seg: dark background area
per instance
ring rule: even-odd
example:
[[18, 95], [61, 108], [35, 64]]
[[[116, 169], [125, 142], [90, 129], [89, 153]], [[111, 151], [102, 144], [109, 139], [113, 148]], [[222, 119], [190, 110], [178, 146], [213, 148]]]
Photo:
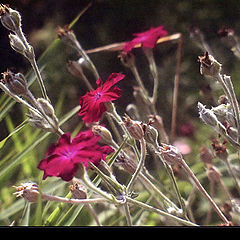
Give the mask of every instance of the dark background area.
[[[179, 94], [179, 105], [178, 124], [188, 121], [198, 116], [196, 102], [200, 100], [207, 104], [208, 100], [202, 97], [199, 90], [207, 88], [209, 83], [199, 73], [199, 65], [196, 58], [203, 53], [190, 37], [189, 29], [193, 26], [197, 26], [204, 33], [206, 40], [212, 48], [214, 55], [223, 65], [225, 73], [234, 75], [233, 81], [238, 95], [239, 91], [239, 62], [227, 46], [223, 44], [217, 33], [221, 27], [232, 27], [238, 34], [240, 18], [240, 6], [239, 1], [230, 0], [226, 1], [219, 0], [185, 1], [170, 0], [166, 1], [122, 0], [94, 0], [92, 5], [73, 27], [77, 37], [84, 49], [89, 49], [117, 42], [132, 40], [132, 33], [138, 33], [163, 24], [170, 35], [179, 32], [183, 34], [182, 64]], [[18, 0], [14, 1], [2, 1], [2, 3], [9, 3], [12, 8], [21, 12], [23, 29], [30, 43], [34, 46], [37, 59], [56, 37], [56, 30], [58, 26], [63, 26], [71, 22], [84, 7], [88, 5], [90, 1], [80, 0], [61, 0], [57, 1], [29, 0]], [[71, 49], [62, 45], [49, 58], [43, 73], [48, 91], [53, 103], [57, 102], [59, 94], [63, 88], [66, 92], [66, 112], [72, 106], [78, 105], [78, 97], [86, 92], [85, 85], [72, 77], [66, 70], [66, 62], [69, 58], [76, 61], [77, 57]], [[176, 43], [165, 43], [155, 49], [156, 60], [159, 66], [160, 78], [158, 109], [164, 119], [171, 119], [171, 112], [172, 90], [176, 64]], [[123, 72], [126, 76], [125, 80], [120, 83], [123, 93], [123, 97], [117, 101], [121, 114], [132, 99], [132, 87], [135, 83], [130, 72], [120, 64], [117, 53], [100, 53], [90, 55], [104, 81], [112, 72]], [[2, 73], [9, 67], [14, 67], [18, 71], [26, 74], [30, 68], [28, 62], [20, 55], [10, 48], [8, 40], [8, 31], [0, 25], [0, 52], [1, 60], [0, 69]], [[147, 88], [151, 89], [152, 84], [146, 60], [139, 52], [137, 63]], [[170, 128], [170, 121], [166, 121], [166, 127]], [[38, 94], [38, 88], [34, 90]]]

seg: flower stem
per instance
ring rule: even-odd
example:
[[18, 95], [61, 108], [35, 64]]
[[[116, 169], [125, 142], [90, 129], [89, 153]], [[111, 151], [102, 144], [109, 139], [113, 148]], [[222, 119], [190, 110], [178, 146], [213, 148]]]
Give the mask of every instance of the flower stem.
[[147, 58], [149, 63], [149, 67], [153, 77], [154, 83], [153, 90], [153, 94], [151, 100], [152, 104], [155, 104], [157, 100], [158, 94], [159, 79], [158, 78], [158, 72], [155, 60], [154, 59], [153, 52], [151, 48], [143, 48], [143, 50]]
[[132, 221], [130, 213], [129, 205], [127, 201], [126, 202], [123, 207], [124, 207], [126, 217], [127, 223], [128, 226], [132, 226]]
[[227, 157], [226, 160], [224, 162], [226, 163], [228, 171], [232, 177], [235, 183], [238, 193], [240, 194], [240, 187], [238, 182], [237, 177], [234, 172], [230, 163], [229, 159]]
[[141, 151], [141, 155], [140, 160], [138, 164], [137, 168], [126, 188], [126, 191], [127, 193], [130, 192], [134, 182], [136, 180], [144, 165], [146, 156], [146, 142], [144, 138], [143, 138], [139, 140], [140, 144]]
[[85, 171], [84, 169], [84, 173], [81, 179], [86, 186], [90, 189], [94, 191], [96, 193], [102, 196], [109, 201], [113, 202], [113, 196], [108, 194], [108, 193], [103, 191], [99, 188], [94, 185], [90, 180], [85, 172]]
[[177, 54], [177, 61], [176, 72], [174, 82], [173, 99], [172, 108], [172, 112], [171, 129], [171, 138], [170, 136], [171, 142], [173, 142], [175, 138], [177, 114], [178, 96], [179, 83], [180, 79], [180, 71], [181, 61], [182, 43], [182, 38], [180, 37], [178, 41]]
[[96, 80], [100, 78], [99, 74], [95, 66], [87, 54], [81, 46], [79, 42], [77, 41], [76, 40], [75, 45], [76, 49], [81, 56], [82, 56], [84, 60], [88, 62], [92, 69], [94, 75], [96, 79]]
[[172, 219], [173, 220], [178, 221], [176, 222], [180, 223], [184, 225], [191, 226], [199, 226], [196, 224], [191, 222], [180, 218], [168, 213], [153, 207], [147, 204], [143, 203], [139, 201], [126, 196], [126, 200], [130, 203], [131, 203], [148, 211], [154, 212], [158, 214]]
[[201, 184], [192, 171], [183, 159], [182, 164], [182, 166], [187, 173], [193, 180], [196, 185], [196, 186], [198, 189], [209, 202], [218, 215], [222, 220], [224, 223], [228, 225], [229, 223], [229, 222], [211, 197], [206, 191]]
[[27, 54], [30, 56], [25, 56], [29, 61], [37, 77], [41, 90], [43, 97], [50, 102], [49, 98], [48, 98], [45, 86], [38, 67], [37, 64], [35, 57], [34, 51], [32, 46], [29, 45], [23, 33], [21, 28], [19, 28], [19, 29], [16, 33], [22, 41], [27, 50]]
[[104, 198], [87, 199], [72, 199], [56, 196], [50, 195], [43, 193], [42, 194], [42, 199], [50, 201], [60, 202], [62, 203], [79, 204], [86, 204], [101, 203], [106, 202], [106, 199]]

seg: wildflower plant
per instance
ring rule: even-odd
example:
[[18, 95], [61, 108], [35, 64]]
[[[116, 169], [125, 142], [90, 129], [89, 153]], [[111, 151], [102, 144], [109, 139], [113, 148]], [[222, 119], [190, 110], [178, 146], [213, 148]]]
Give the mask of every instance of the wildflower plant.
[[[4, 95], [10, 96], [1, 102], [5, 107], [10, 98], [24, 107], [24, 122], [14, 129], [0, 143], [0, 150], [4, 148], [7, 139], [16, 137], [19, 131], [23, 131], [28, 123], [35, 131], [32, 140], [26, 148], [17, 146], [22, 151], [15, 157], [11, 151], [0, 165], [0, 179], [3, 179], [20, 164], [24, 167], [29, 159], [25, 156], [41, 144], [44, 152], [39, 152], [34, 163], [35, 176], [28, 175], [28, 179], [23, 178], [20, 182], [15, 183], [15, 196], [24, 198], [13, 203], [0, 213], [0, 220], [6, 225], [54, 225], [58, 226], [81, 225], [146, 225], [145, 216], [150, 217], [156, 213], [158, 225], [198, 226], [204, 224], [192, 207], [194, 194], [198, 191], [202, 200], [208, 202], [209, 214], [205, 210], [207, 224], [231, 226], [234, 219], [224, 211], [223, 201], [215, 201], [213, 189], [216, 183], [220, 185], [226, 193], [232, 209], [237, 209], [237, 200], [233, 198], [222, 178], [222, 174], [213, 163], [214, 155], [223, 160], [236, 188], [240, 192], [238, 177], [231, 164], [226, 144], [230, 143], [233, 149], [240, 150], [240, 123], [239, 106], [230, 76], [222, 74], [222, 65], [208, 52], [198, 58], [200, 65], [200, 73], [214, 78], [222, 86], [225, 96], [225, 101], [210, 109], [198, 102], [199, 118], [225, 140], [221, 144], [217, 138], [212, 144], [215, 155], [206, 146], [200, 148], [200, 158], [206, 168], [206, 176], [210, 183], [210, 193], [188, 164], [180, 150], [175, 146], [177, 102], [181, 60], [182, 38], [181, 33], [169, 34], [164, 26], [152, 27], [147, 31], [135, 34], [132, 40], [85, 51], [72, 29], [72, 24], [57, 28], [58, 40], [78, 54], [79, 60], [68, 60], [66, 67], [71, 75], [82, 80], [86, 86], [85, 93], [80, 95], [75, 107], [63, 116], [51, 100], [51, 92], [47, 91], [44, 78], [34, 53], [34, 49], [23, 32], [21, 14], [8, 5], [0, 4], [1, 23], [9, 32], [9, 40], [11, 48], [27, 59], [31, 66], [42, 96], [38, 97], [30, 89], [31, 84], [23, 74], [7, 69], [2, 75], [0, 86]], [[155, 48], [161, 47], [162, 42], [177, 42], [177, 62], [172, 101], [171, 132], [164, 128], [164, 120], [158, 110], [160, 73], [155, 58]], [[102, 50], [112, 52], [123, 66], [130, 70], [135, 80], [134, 94], [136, 100], [128, 105], [125, 113], [117, 108], [122, 96], [121, 84], [127, 84], [127, 73], [110, 72], [106, 81], [102, 80], [101, 69], [97, 69], [90, 57], [93, 52], [101, 54]], [[142, 51], [147, 60], [147, 65], [153, 81], [151, 92], [146, 87], [137, 66], [136, 51]], [[178, 175], [181, 171], [192, 190], [187, 197], [180, 188]], [[62, 125], [70, 120], [74, 115], [80, 124], [64, 132]], [[9, 159], [13, 160], [8, 166], [3, 164]], [[149, 166], [149, 161], [151, 166], [156, 166], [156, 172]], [[239, 212], [233, 210], [235, 219]], [[91, 216], [85, 220], [86, 213]], [[86, 70], [90, 71], [90, 76], [86, 74]], [[111, 217], [103, 217], [109, 213]], [[213, 212], [215, 217], [211, 223]], [[238, 224], [237, 219], [233, 224]], [[82, 11], [86, 11], [89, 6]], [[48, 137], [51, 141], [46, 141]]]

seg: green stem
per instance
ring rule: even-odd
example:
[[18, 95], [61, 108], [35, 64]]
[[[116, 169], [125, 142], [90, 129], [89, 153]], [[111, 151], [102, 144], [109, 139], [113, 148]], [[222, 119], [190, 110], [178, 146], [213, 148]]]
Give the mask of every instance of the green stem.
[[30, 46], [25, 37], [23, 33], [21, 28], [19, 28], [19, 29], [16, 33], [22, 41], [27, 50], [27, 55], [24, 56], [29, 60], [29, 61], [37, 77], [41, 90], [43, 97], [50, 102], [50, 101], [47, 95], [46, 89], [44, 85], [43, 80], [40, 73], [35, 57], [34, 51], [32, 46]]
[[229, 222], [222, 212], [211, 197], [206, 191], [201, 184], [192, 171], [183, 159], [182, 164], [182, 166], [187, 173], [193, 180], [195, 184], [198, 189], [209, 202], [220, 218], [221, 218], [224, 223], [225, 224], [229, 225]]
[[127, 201], [126, 202], [123, 207], [124, 207], [126, 217], [127, 223], [128, 226], [132, 226], [132, 221], [130, 213], [129, 205]]
[[199, 226], [196, 224], [191, 222], [180, 218], [168, 213], [153, 207], [149, 205], [136, 200], [126, 196], [126, 200], [130, 203], [134, 204], [134, 205], [144, 209], [148, 211], [154, 212], [162, 216], [164, 216], [171, 219], [176, 221], [184, 225], [191, 226]]
[[126, 192], [128, 193], [130, 192], [134, 182], [137, 178], [141, 171], [144, 165], [146, 156], [146, 142], [144, 138], [143, 138], [139, 140], [140, 144], [141, 151], [141, 155], [139, 163], [135, 172], [130, 180], [130, 181], [127, 186], [126, 188]]
[[172, 169], [171, 166], [170, 167], [167, 163], [166, 165], [167, 171], [173, 184], [173, 186], [177, 196], [179, 204], [180, 204], [180, 208], [183, 210], [184, 216], [187, 220], [188, 219], [185, 205], [180, 193], [175, 177]]
[[78, 52], [83, 58], [86, 62], [88, 62], [92, 69], [94, 75], [97, 81], [100, 77], [99, 74], [95, 66], [87, 54], [81, 46], [79, 42], [77, 40], [75, 43], [76, 49]]
[[108, 194], [108, 193], [103, 191], [99, 188], [97, 187], [91, 182], [86, 173], [84, 173], [82, 178], [81, 179], [86, 186], [93, 191], [98, 194], [102, 196], [106, 199], [112, 202], [113, 202], [113, 196]]
[[240, 194], [240, 187], [238, 182], [237, 177], [234, 172], [230, 163], [229, 159], [227, 157], [225, 162], [224, 160], [225, 164], [226, 162], [227, 168], [235, 183], [238, 193]]

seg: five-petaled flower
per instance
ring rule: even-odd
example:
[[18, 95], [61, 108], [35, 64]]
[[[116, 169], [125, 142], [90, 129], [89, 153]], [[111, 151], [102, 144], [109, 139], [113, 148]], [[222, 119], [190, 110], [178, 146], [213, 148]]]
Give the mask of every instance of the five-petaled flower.
[[129, 52], [136, 46], [140, 44], [142, 47], [149, 48], [154, 48], [159, 38], [160, 38], [167, 35], [168, 33], [164, 28], [163, 26], [159, 26], [155, 28], [151, 28], [147, 31], [140, 33], [132, 34], [137, 37], [126, 43], [125, 44], [123, 47], [123, 51], [125, 52]]
[[111, 147], [107, 146], [103, 146], [97, 145], [100, 137], [93, 134], [92, 130], [86, 130], [81, 132], [75, 137], [72, 140], [69, 132], [62, 135], [59, 139], [57, 144], [51, 144], [46, 153], [46, 157], [39, 163], [38, 168], [44, 171], [43, 179], [45, 179], [49, 176], [61, 177], [64, 181], [69, 181], [73, 178], [79, 167], [79, 163], [83, 164], [85, 168], [88, 168], [89, 162], [98, 165], [101, 160], [105, 160], [106, 156], [110, 153], [114, 151]]
[[125, 77], [125, 75], [118, 73], [112, 73], [106, 81], [104, 84], [101, 79], [97, 79], [96, 83], [98, 87], [96, 90], [91, 90], [83, 96], [80, 97], [79, 101], [81, 108], [78, 115], [83, 117], [82, 118], [85, 123], [87, 123], [98, 122], [101, 118], [103, 113], [107, 110], [105, 103], [113, 101], [117, 99], [121, 96], [121, 89], [115, 86], [114, 85]]

